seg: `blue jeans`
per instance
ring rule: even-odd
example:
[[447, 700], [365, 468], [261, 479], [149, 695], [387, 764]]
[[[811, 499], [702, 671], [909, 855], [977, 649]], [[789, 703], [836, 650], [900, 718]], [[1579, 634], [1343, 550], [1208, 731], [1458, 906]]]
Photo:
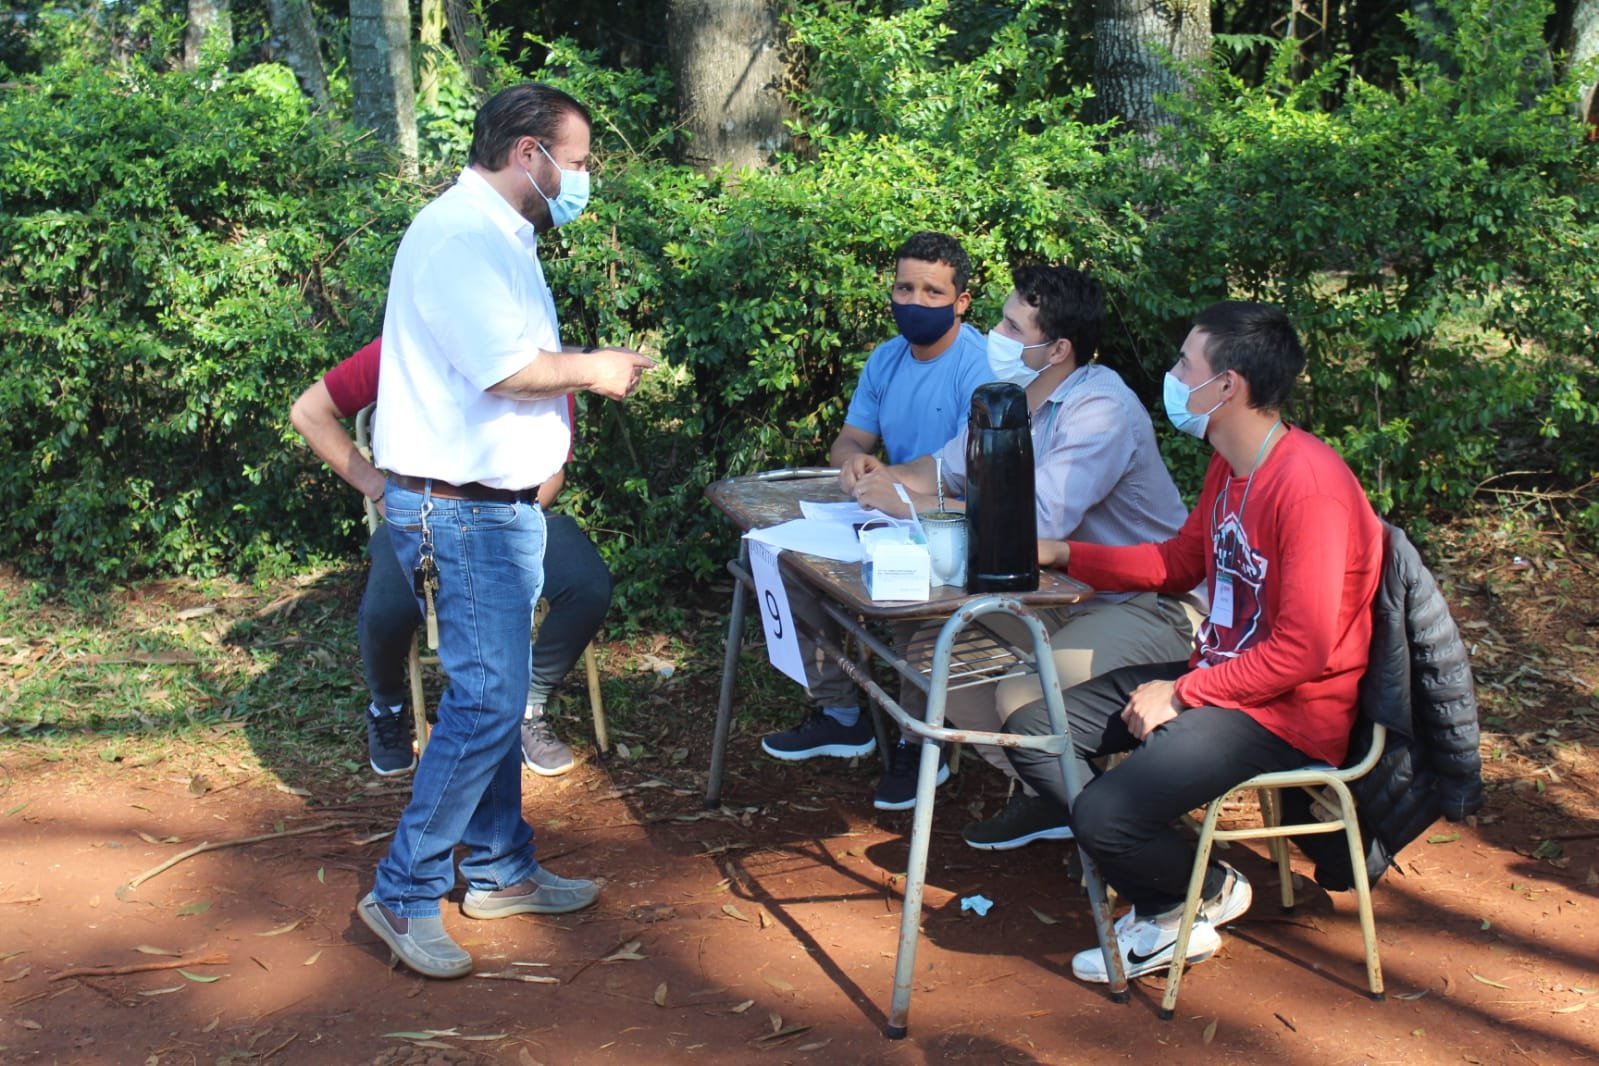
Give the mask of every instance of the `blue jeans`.
[[439, 627], [439, 657], [449, 679], [438, 707], [438, 721], [416, 770], [411, 799], [401, 817], [388, 853], [378, 867], [373, 895], [394, 913], [407, 919], [438, 916], [440, 899], [454, 887], [453, 850], [458, 843], [468, 850], [460, 868], [471, 888], [495, 890], [528, 880], [536, 869], [532, 830], [522, 815], [519, 729], [531, 674], [530, 628], [541, 585], [545, 527], [543, 512], [536, 505], [443, 499], [401, 489], [391, 482], [385, 495], [391, 543], [402, 573], [409, 573], [419, 556], [425, 504], [441, 586], [435, 596]]
[[[614, 581], [595, 547], [571, 516], [547, 513], [542, 597], [550, 607], [532, 647], [532, 679], [527, 694], [528, 704], [545, 705], [600, 628], [610, 604]], [[384, 708], [406, 703], [408, 692], [405, 664], [411, 639], [421, 621], [409, 568], [414, 553], [403, 568], [390, 543], [387, 523], [375, 530], [367, 547], [371, 563], [360, 607], [358, 634], [364, 677], [373, 702]]]

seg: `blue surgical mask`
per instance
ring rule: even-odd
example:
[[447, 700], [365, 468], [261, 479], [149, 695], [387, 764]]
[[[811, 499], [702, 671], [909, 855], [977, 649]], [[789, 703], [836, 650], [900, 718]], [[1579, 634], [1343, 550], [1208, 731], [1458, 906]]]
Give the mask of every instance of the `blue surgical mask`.
[[1188, 406], [1192, 392], [1221, 377], [1225, 371], [1218, 373], [1196, 386], [1191, 387], [1185, 384], [1169, 370], [1165, 376], [1163, 390], [1163, 405], [1168, 418], [1178, 430], [1203, 439], [1207, 430], [1210, 417], [1225, 401], [1225, 396], [1209, 410], [1199, 414], [1189, 411]]
[[560, 182], [556, 197], [552, 198], [545, 193], [526, 168], [521, 168], [535, 189], [548, 203], [553, 225], [559, 227], [576, 219], [587, 205], [590, 197], [590, 176], [586, 170], [567, 170], [559, 167], [541, 143], [535, 142], [541, 151], [557, 168], [560, 175]]
[[920, 346], [932, 344], [945, 335], [955, 323], [954, 303], [937, 307], [929, 307], [914, 303], [902, 303], [891, 301], [891, 306], [896, 325], [900, 332], [911, 344]]
[[1056, 342], [1051, 341], [1030, 345], [1023, 344], [1020, 340], [1001, 334], [996, 330], [991, 330], [987, 335], [987, 351], [990, 368], [995, 380], [1012, 383], [1025, 388], [1042, 372], [1025, 364], [1023, 353], [1029, 349], [1049, 347]]

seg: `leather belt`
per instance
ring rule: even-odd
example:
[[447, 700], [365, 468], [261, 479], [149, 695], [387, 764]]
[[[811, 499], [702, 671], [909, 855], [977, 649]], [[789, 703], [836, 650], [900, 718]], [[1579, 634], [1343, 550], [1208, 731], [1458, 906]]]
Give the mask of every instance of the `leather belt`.
[[439, 498], [463, 500], [476, 500], [511, 503], [536, 503], [540, 486], [514, 490], [493, 487], [475, 482], [460, 485], [438, 480], [391, 473], [388, 479], [399, 487], [420, 494], [431, 490], [431, 495]]

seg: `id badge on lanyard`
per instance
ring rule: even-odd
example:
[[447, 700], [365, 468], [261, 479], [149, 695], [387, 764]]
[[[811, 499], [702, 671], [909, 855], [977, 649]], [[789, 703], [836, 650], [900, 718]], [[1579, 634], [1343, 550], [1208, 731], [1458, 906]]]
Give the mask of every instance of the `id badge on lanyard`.
[[1232, 578], [1230, 574], [1218, 572], [1210, 607], [1210, 617], [1213, 624], [1223, 628], [1231, 628], [1234, 623], [1234, 594]]

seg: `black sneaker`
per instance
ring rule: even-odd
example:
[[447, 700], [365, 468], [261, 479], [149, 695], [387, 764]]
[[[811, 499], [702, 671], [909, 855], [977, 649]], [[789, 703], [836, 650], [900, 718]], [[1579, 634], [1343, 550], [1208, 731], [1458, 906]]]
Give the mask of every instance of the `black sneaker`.
[[814, 710], [806, 722], [797, 728], [767, 736], [761, 740], [762, 749], [768, 755], [787, 761], [801, 761], [820, 756], [829, 756], [845, 758], [868, 755], [875, 751], [876, 740], [872, 723], [864, 711], [854, 726], [845, 726], [819, 708]]
[[1070, 840], [1074, 838], [1067, 813], [1051, 801], [1041, 796], [1031, 796], [1018, 791], [1002, 812], [992, 818], [966, 826], [960, 831], [966, 843], [975, 849], [995, 851], [1015, 849], [1039, 840]]
[[[918, 775], [921, 755], [921, 743], [910, 743], [902, 737], [890, 753], [889, 766], [878, 784], [874, 798], [874, 807], [881, 810], [908, 810], [915, 806]], [[948, 749], [939, 746], [939, 765], [936, 784], [942, 786], [950, 776], [948, 765]]]
[[410, 772], [417, 764], [412, 744], [412, 724], [403, 707], [384, 709], [371, 705], [366, 716], [370, 767], [380, 776], [390, 776]]

